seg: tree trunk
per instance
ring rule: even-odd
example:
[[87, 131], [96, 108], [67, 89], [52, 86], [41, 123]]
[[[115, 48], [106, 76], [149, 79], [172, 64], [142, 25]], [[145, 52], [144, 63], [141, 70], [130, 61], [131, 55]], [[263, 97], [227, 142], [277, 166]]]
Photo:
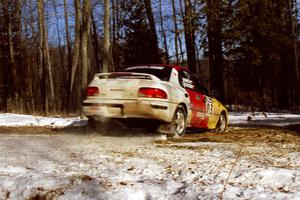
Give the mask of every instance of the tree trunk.
[[53, 76], [52, 71], [52, 67], [51, 62], [49, 49], [48, 42], [48, 29], [46, 25], [45, 26], [44, 11], [44, 6], [41, 8], [43, 9], [43, 13], [42, 18], [43, 16], [43, 21], [42, 26], [43, 24], [43, 30], [44, 36], [43, 34], [44, 50], [45, 58], [46, 62], [47, 70], [49, 81], [50, 82], [46, 84], [49, 84], [50, 90], [50, 98], [49, 107], [53, 112], [55, 109], [55, 104], [54, 87]]
[[[31, 50], [30, 54], [31, 58], [30, 58], [32, 63], [29, 64], [29, 72], [31, 75], [30, 84], [30, 88], [32, 96], [31, 103], [33, 112], [37, 109], [42, 109], [40, 108], [42, 107], [34, 105], [37, 103], [37, 105], [41, 105], [41, 99], [39, 98], [41, 95], [39, 92], [40, 82], [41, 84], [40, 68], [37, 63], [39, 60], [39, 53], [38, 46], [36, 43], [36, 32], [34, 24], [34, 17], [33, 13], [32, 0], [29, 0], [29, 7], [30, 21], [31, 39], [30, 43], [31, 45]], [[36, 77], [35, 79], [31, 77]], [[37, 60], [37, 62], [34, 61]], [[32, 92], [35, 91], [35, 93]]]
[[15, 60], [15, 54], [16, 54], [14, 45], [15, 41], [13, 29], [13, 15], [12, 17], [13, 7], [12, 2], [6, 1], [2, 1], [3, 7], [3, 13], [5, 21], [4, 23], [6, 36], [5, 41], [7, 41], [8, 46], [7, 47], [6, 52], [8, 56], [8, 65], [6, 66], [8, 74], [7, 74], [9, 82], [7, 82], [8, 86], [9, 94], [8, 92], [7, 106], [7, 110], [11, 112], [18, 107], [17, 106], [18, 96], [17, 89], [18, 91], [17, 84], [17, 72], [16, 68], [17, 68]]
[[209, 57], [210, 73], [210, 86], [211, 90], [213, 90], [218, 91], [220, 100], [223, 101], [225, 100], [224, 87], [224, 80], [223, 75], [224, 71], [223, 66], [223, 56], [222, 47], [221, 30], [222, 30], [220, 11], [221, 13], [221, 1], [219, 0], [207, 0], [207, 10], [208, 28], [207, 32], [208, 36]]
[[158, 39], [156, 30], [155, 23], [152, 10], [151, 1], [152, 0], [144, 0], [147, 16], [149, 23], [151, 35], [151, 43], [153, 47], [153, 61], [158, 63], [159, 62], [160, 62], [159, 54]]
[[112, 13], [113, 20], [112, 18], [113, 23], [113, 27], [112, 34], [113, 38], [112, 51], [112, 56], [113, 62], [115, 66], [119, 66], [120, 64], [120, 49], [119, 40], [120, 36], [119, 32], [120, 28], [120, 18], [119, 18], [120, 13], [119, 13], [120, 11], [119, 6], [120, 8], [120, 4], [119, 0], [113, 0], [113, 4], [112, 9], [113, 7], [113, 15]]
[[58, 37], [58, 45], [60, 56], [61, 57], [60, 60], [61, 67], [63, 68], [63, 71], [65, 71], [64, 68], [64, 56], [63, 49], [61, 43], [61, 39], [59, 25], [59, 21], [57, 9], [57, 5], [56, 0], [53, 0], [54, 13], [56, 21], [56, 29]]
[[109, 18], [110, 12], [109, 8], [110, 6], [110, 2], [109, 0], [105, 0], [105, 4], [104, 21], [104, 38], [103, 58], [103, 62], [102, 67], [103, 65], [103, 71], [104, 73], [109, 72], [110, 68], [111, 55], [110, 52], [110, 33]]
[[45, 61], [44, 56], [45, 58], [43, 51], [44, 47], [43, 38], [44, 33], [42, 32], [44, 31], [42, 23], [42, 15], [43, 11], [42, 6], [43, 8], [43, 2], [39, 1], [38, 2], [38, 20], [39, 38], [39, 68], [41, 69], [40, 72], [41, 78], [40, 76], [41, 84], [41, 93], [42, 99], [43, 111], [47, 114], [49, 110], [48, 109], [47, 91], [46, 82], [46, 77], [45, 73], [46, 73], [44, 60]]
[[[43, 70], [43, 82], [44, 82], [42, 90], [46, 90], [42, 92], [44, 100], [44, 108], [45, 114], [48, 114], [49, 110], [49, 102], [53, 104], [50, 105], [53, 105], [54, 97], [54, 90], [52, 73], [50, 57], [48, 43], [48, 37], [47, 30], [45, 25], [44, 12], [44, 4], [43, 0], [37, 2], [38, 10], [39, 25], [40, 37], [39, 41], [40, 45], [40, 60], [42, 64]], [[50, 98], [49, 100], [48, 93], [48, 87], [50, 87]]]
[[68, 99], [70, 95], [69, 96], [70, 82], [71, 73], [72, 63], [72, 50], [69, 31], [68, 11], [68, 7], [67, 0], [64, 0], [64, 15], [65, 29], [65, 33], [67, 52], [66, 51], [67, 57], [67, 62], [66, 66], [67, 66], [64, 70], [64, 76], [63, 74], [64, 80], [64, 84], [65, 86], [63, 91], [66, 93], [63, 96], [63, 101], [62, 101], [64, 110], [67, 110], [69, 105], [69, 99]]
[[61, 44], [61, 36], [59, 26], [59, 19], [57, 9], [57, 4], [56, 0], [53, 0], [53, 4], [55, 17], [56, 21], [56, 27], [58, 38], [58, 45], [60, 56], [60, 65], [62, 73], [59, 77], [60, 77], [59, 80], [61, 80], [61, 84], [62, 86], [57, 92], [61, 93], [60, 94], [60, 98], [58, 98], [59, 100], [60, 107], [65, 108], [65, 89], [67, 84], [66, 79], [65, 72], [66, 72], [65, 68], [64, 55], [64, 49]]
[[81, 59], [82, 63], [81, 80], [81, 95], [83, 95], [88, 83], [88, 71], [89, 67], [88, 46], [88, 40], [90, 28], [90, 21], [91, 9], [90, 0], [84, 0], [83, 3], [82, 23], [82, 29], [81, 34], [82, 32], [81, 43]]
[[[73, 90], [73, 86], [75, 78], [75, 75], [79, 59], [80, 38], [81, 24], [81, 15], [80, 0], [74, 0], [75, 12], [75, 35], [73, 51], [72, 56], [72, 64], [71, 71], [70, 76], [71, 74], [70, 83], [70, 97], [72, 94]], [[70, 100], [71, 102], [71, 99]]]
[[185, 0], [185, 8], [184, 27], [185, 37], [187, 54], [188, 64], [189, 70], [195, 73], [196, 73], [196, 66], [195, 39], [194, 26], [192, 12], [191, 8], [191, 4], [190, 0]]
[[[183, 51], [183, 47], [181, 38], [181, 34], [178, 30], [178, 41], [180, 50], [181, 60], [181, 64], [183, 64], [184, 60], [184, 56], [185, 52]], [[180, 12], [181, 18], [183, 22], [184, 20], [184, 13], [182, 4], [182, 0], [179, 0]]]
[[16, 74], [13, 76], [16, 78], [15, 83], [16, 87], [15, 96], [15, 100], [16, 109], [17, 109], [22, 112], [25, 112], [27, 108], [26, 107], [26, 103], [27, 99], [26, 94], [26, 87], [28, 82], [26, 78], [22, 83], [19, 77], [20, 74], [25, 74], [26, 76], [25, 59], [25, 53], [22, 52], [23, 45], [22, 44], [22, 2], [21, 0], [17, 0], [13, 3], [15, 3], [15, 9], [13, 17], [15, 22], [14, 29], [15, 34], [14, 35], [15, 55], [15, 59], [16, 63], [14, 71]]
[[96, 24], [94, 19], [94, 15], [92, 11], [91, 14], [92, 27], [93, 35], [92, 34], [93, 39], [94, 51], [96, 63], [97, 67], [95, 68], [100, 71], [102, 71], [102, 69], [100, 59], [100, 55], [99, 57], [100, 50], [98, 36], [96, 28]]
[[[68, 15], [68, 11], [67, 0], [64, 0], [64, 11], [65, 25], [65, 29], [67, 48], [68, 62], [68, 66], [71, 66], [72, 60], [71, 44], [70, 39], [69, 30]], [[67, 72], [69, 70], [68, 68]]]
[[163, 38], [164, 43], [164, 47], [166, 55], [166, 63], [169, 64], [169, 54], [167, 40], [166, 34], [164, 28], [163, 18], [162, 7], [162, 0], [160, 0], [159, 2], [160, 6], [159, 4], [160, 8], [159, 6], [160, 18], [160, 22], [161, 30]]
[[8, 24], [10, 16], [9, 17], [8, 8], [8, 2], [5, 0], [1, 0], [1, 9], [2, 9], [0, 13], [1, 14], [1, 18], [0, 19], [3, 25], [1, 26], [2, 30], [1, 31], [5, 34], [0, 34], [1, 39], [0, 42], [2, 49], [1, 49], [3, 52], [0, 58], [2, 71], [3, 80], [2, 85], [3, 83], [3, 89], [2, 98], [3, 108], [4, 112], [9, 112], [9, 103], [12, 95], [11, 90], [14, 89], [10, 87], [12, 83], [11, 72], [11, 65], [9, 61], [10, 60], [9, 51], [9, 47], [6, 41], [8, 41]]
[[[115, 50], [116, 46], [116, 23], [117, 25], [116, 16], [116, 5], [115, 0], [112, 0], [112, 50]], [[113, 55], [113, 59], [115, 62], [114, 55], [116, 54], [112, 54]]]
[[297, 41], [298, 36], [297, 35], [296, 31], [297, 27], [297, 23], [295, 19], [297, 19], [297, 15], [295, 11], [296, 10], [295, 6], [296, 6], [295, 2], [290, 0], [288, 1], [289, 19], [290, 17], [291, 30], [291, 36], [293, 43], [293, 65], [294, 77], [293, 75], [294, 81], [292, 81], [291, 86], [293, 88], [292, 95], [292, 104], [295, 104], [295, 105], [292, 105], [292, 110], [297, 103], [298, 97], [299, 99], [298, 95], [300, 95], [300, 87], [299, 89], [300, 81], [300, 72], [298, 64], [299, 64], [298, 52]]
[[178, 45], [178, 33], [177, 20], [177, 16], [175, 4], [175, 0], [172, 0], [172, 13], [174, 28], [174, 38], [175, 48], [176, 64], [179, 64], [179, 60]]

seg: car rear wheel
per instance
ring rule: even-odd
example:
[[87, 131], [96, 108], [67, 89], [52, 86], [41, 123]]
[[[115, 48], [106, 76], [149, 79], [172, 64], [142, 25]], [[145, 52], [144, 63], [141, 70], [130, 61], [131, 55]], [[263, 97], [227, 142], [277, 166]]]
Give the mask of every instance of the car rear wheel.
[[225, 132], [227, 128], [227, 121], [226, 114], [223, 112], [222, 112], [219, 118], [219, 120], [215, 130], [217, 131], [215, 132]]
[[186, 114], [185, 110], [182, 106], [178, 106], [175, 112], [171, 123], [164, 123], [159, 125], [157, 131], [157, 132], [161, 133], [166, 134], [171, 137], [179, 137], [184, 135], [186, 127]]
[[184, 135], [186, 128], [186, 113], [183, 107], [179, 105], [175, 112], [173, 119], [171, 123], [171, 128], [170, 132], [176, 137], [180, 137], [180, 136]]
[[93, 117], [88, 117], [88, 119], [87, 128], [91, 131], [96, 132], [100, 134], [105, 135], [109, 133], [114, 127], [111, 122], [111, 120], [97, 120]]
[[94, 118], [92, 117], [88, 117], [87, 125], [87, 129], [88, 128], [92, 130], [96, 129], [96, 123]]

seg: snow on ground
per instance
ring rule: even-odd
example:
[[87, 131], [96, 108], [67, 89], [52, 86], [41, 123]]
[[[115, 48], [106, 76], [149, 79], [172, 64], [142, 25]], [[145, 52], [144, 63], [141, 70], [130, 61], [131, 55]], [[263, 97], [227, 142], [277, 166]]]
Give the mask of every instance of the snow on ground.
[[6, 135], [0, 134], [0, 199], [58, 199], [62, 200], [75, 199], [81, 200], [96, 199], [106, 199], [113, 200], [126, 199], [131, 200], [208, 199], [300, 199], [300, 143], [287, 144], [282, 149], [282, 144], [278, 143], [269, 144], [265, 143], [226, 143], [163, 141], [159, 140], [159, 136], [135, 136], [130, 137], [124, 136], [120, 137], [102, 136], [94, 134], [71, 134], [31, 135], [14, 134]]
[[[56, 117], [44, 117], [38, 116], [17, 114], [5, 113], [0, 113], [0, 126], [12, 127], [25, 126], [43, 126], [57, 128], [61, 128], [69, 126], [81, 126], [86, 125], [87, 121], [86, 119], [82, 119], [79, 117], [68, 118]], [[300, 114], [278, 113], [269, 113], [257, 112], [254, 114], [250, 112], [231, 112], [229, 115], [229, 125], [257, 125], [280, 126], [286, 126], [291, 125], [300, 124]], [[251, 118], [250, 122], [248, 119], [249, 115]]]
[[83, 120], [79, 117], [66, 118], [58, 117], [45, 117], [29, 115], [18, 114], [6, 113], [0, 113], [0, 126], [12, 127], [29, 126], [43, 126], [57, 128], [62, 128], [68, 126], [76, 126], [85, 125], [87, 120]]
[[300, 125], [300, 114], [280, 113], [259, 112], [252, 113], [250, 112], [231, 112], [229, 115], [229, 124], [232, 125], [255, 125], [260, 126], [258, 125], [265, 126], [274, 126], [278, 127], [293, 125]]
[[[214, 133], [195, 134], [196, 139], [168, 140], [160, 135], [104, 136], [95, 133], [61, 132], [55, 132], [51, 134], [23, 134], [19, 129], [17, 133], [0, 133], [0, 200], [9, 199], [75, 199], [113, 199], [145, 200], [187, 199], [300, 199], [300, 143], [299, 134], [293, 135], [281, 130], [269, 130], [264, 134], [265, 129], [248, 129], [238, 128], [222, 134]], [[5, 114], [0, 114], [0, 126], [14, 127], [19, 126], [40, 126], [55, 127], [80, 126], [87, 122], [79, 118], [42, 117], [29, 115]], [[247, 120], [249, 113], [230, 113], [230, 124], [235, 126], [257, 124], [273, 126], [286, 126], [300, 123], [300, 115], [266, 113], [267, 117], [261, 113], [252, 117], [251, 121]], [[205, 137], [200, 140], [197, 136]]]

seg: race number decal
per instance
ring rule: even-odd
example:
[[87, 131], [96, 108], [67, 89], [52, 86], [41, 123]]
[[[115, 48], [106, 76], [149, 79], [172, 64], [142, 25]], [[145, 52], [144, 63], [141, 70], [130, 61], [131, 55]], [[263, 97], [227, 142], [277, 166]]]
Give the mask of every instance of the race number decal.
[[212, 98], [206, 96], [205, 98], [206, 106], [206, 113], [210, 115], [214, 114], [213, 113], [213, 102]]
[[182, 83], [184, 87], [190, 89], [194, 89], [195, 86], [194, 85], [193, 81], [185, 78], [182, 78]]

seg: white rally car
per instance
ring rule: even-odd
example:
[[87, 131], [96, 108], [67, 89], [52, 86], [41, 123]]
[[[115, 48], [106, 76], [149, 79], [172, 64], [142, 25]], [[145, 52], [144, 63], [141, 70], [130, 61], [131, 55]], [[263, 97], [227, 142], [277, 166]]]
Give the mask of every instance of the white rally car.
[[165, 65], [147, 65], [143, 66], [135, 66], [126, 68], [120, 72], [102, 73], [96, 74], [87, 89], [87, 98], [83, 101], [82, 108], [82, 114], [86, 116], [92, 121], [104, 121], [101, 119], [137, 119], [154, 120], [160, 123], [159, 131], [179, 136], [184, 134], [187, 127], [214, 129], [221, 132], [226, 130], [228, 122], [228, 114], [226, 108], [218, 101], [214, 98], [210, 97], [207, 89], [203, 85], [196, 75], [182, 67]]

